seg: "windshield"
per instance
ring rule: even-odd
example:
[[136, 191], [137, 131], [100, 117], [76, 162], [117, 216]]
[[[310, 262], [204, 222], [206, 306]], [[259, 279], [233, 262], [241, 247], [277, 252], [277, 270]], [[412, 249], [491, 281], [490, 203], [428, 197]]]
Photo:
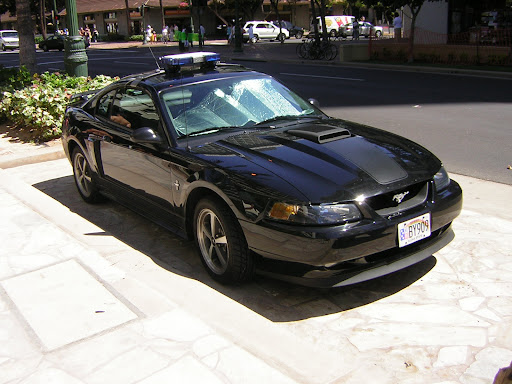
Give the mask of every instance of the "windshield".
[[321, 112], [308, 102], [298, 96], [271, 77], [259, 77], [245, 78], [237, 77], [220, 79], [178, 87], [165, 92], [161, 96], [163, 103], [179, 137], [208, 134], [235, 128], [246, 128], [254, 126], [265, 121], [276, 120], [280, 117], [289, 118], [304, 116], [324, 116]]
[[10, 38], [18, 38], [18, 33], [13, 31], [14, 32], [4, 32], [2, 33], [2, 37], [7, 38], [5, 37]]

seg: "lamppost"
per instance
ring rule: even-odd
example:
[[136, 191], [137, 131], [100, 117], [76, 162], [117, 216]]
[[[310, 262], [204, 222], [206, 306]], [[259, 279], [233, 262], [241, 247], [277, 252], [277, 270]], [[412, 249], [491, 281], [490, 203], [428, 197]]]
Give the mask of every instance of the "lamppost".
[[67, 22], [69, 34], [65, 39], [65, 49], [64, 60], [66, 72], [72, 76], [88, 76], [88, 65], [87, 67], [88, 58], [85, 49], [84, 37], [79, 35], [78, 26], [78, 20], [76, 6], [76, 0], [65, 0]]

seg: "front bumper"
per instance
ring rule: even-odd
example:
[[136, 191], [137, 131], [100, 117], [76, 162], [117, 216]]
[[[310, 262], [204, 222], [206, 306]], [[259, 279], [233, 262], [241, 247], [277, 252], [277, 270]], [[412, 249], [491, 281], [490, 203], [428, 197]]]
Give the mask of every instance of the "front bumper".
[[431, 256], [453, 241], [454, 235], [450, 225], [437, 233], [434, 239], [428, 242], [419, 244], [411, 248], [387, 255], [381, 255], [371, 258], [363, 263], [355, 262], [345, 262], [331, 268], [326, 267], [322, 268], [309, 266], [301, 264], [265, 259], [260, 262], [258, 268], [259, 274], [310, 287], [323, 288], [341, 287], [366, 281], [392, 273], [413, 265]]
[[4, 41], [3, 44], [4, 45], [6, 49], [18, 49], [19, 47], [19, 43], [15, 42], [12, 42]]
[[[451, 241], [453, 234], [450, 228], [451, 223], [459, 214], [462, 208], [462, 192], [458, 184], [452, 181], [448, 187], [435, 197], [435, 201], [429, 201], [422, 206], [395, 217], [373, 217], [351, 225], [311, 228], [284, 226], [270, 226], [242, 223], [250, 249], [260, 256], [258, 263], [258, 271], [262, 274], [308, 286], [329, 287], [347, 285], [367, 280], [393, 272], [423, 260], [438, 251]], [[398, 247], [397, 227], [399, 223], [421, 215], [427, 212], [431, 212], [432, 232], [430, 237], [401, 248]]]

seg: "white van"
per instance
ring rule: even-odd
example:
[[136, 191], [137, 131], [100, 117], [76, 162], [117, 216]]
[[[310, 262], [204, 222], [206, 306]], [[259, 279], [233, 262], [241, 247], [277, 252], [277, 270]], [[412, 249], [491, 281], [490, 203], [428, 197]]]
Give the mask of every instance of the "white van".
[[7, 49], [9, 49], [13, 50], [19, 48], [19, 43], [18, 32], [15, 30], [0, 30], [0, 48], [3, 52]]
[[[349, 23], [353, 23], [356, 18], [354, 16], [344, 15], [338, 16], [325, 16], [326, 29], [328, 34], [333, 37], [338, 36], [338, 32], [341, 27]], [[319, 32], [322, 33], [322, 24], [321, 17], [317, 17], [318, 23]]]

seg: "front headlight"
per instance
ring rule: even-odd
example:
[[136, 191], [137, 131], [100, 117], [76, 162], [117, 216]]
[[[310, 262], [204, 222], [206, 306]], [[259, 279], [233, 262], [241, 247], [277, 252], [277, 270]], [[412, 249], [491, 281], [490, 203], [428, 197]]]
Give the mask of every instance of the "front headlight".
[[434, 182], [436, 191], [439, 191], [447, 187], [450, 183], [450, 179], [447, 172], [444, 167], [440, 167], [442, 168], [434, 175]]
[[357, 206], [353, 204], [311, 205], [296, 205], [279, 202], [275, 202], [268, 214], [268, 217], [277, 220], [290, 222], [299, 224], [314, 225], [342, 224], [355, 221], [361, 219], [361, 214]]

